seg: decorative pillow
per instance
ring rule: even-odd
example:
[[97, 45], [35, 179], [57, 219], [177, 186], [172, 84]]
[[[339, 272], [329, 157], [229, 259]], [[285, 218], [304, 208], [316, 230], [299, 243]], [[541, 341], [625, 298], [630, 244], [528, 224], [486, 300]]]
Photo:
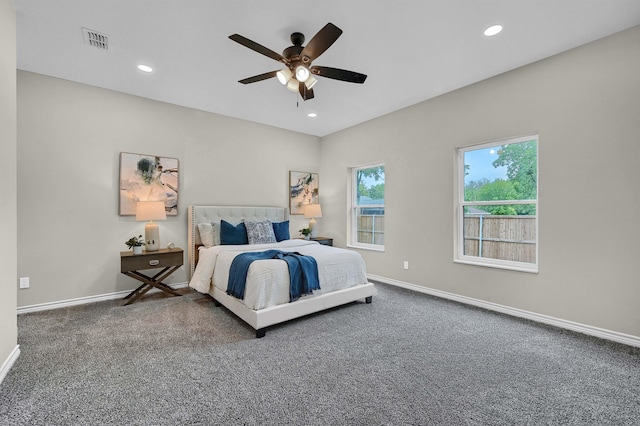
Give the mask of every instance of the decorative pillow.
[[258, 244], [275, 243], [276, 239], [273, 228], [272, 224], [268, 219], [263, 221], [249, 221], [245, 222], [247, 233], [248, 240], [249, 244]]
[[200, 238], [202, 244], [206, 247], [210, 247], [215, 245], [214, 231], [215, 225], [214, 223], [200, 223], [197, 225]]
[[284, 221], [282, 222], [272, 223], [272, 225], [276, 240], [278, 242], [285, 240], [289, 240], [290, 238], [289, 221]]
[[247, 230], [244, 222], [240, 222], [239, 224], [235, 226], [224, 220], [221, 220], [220, 227], [220, 239], [222, 245], [237, 245], [248, 244], [247, 234]]

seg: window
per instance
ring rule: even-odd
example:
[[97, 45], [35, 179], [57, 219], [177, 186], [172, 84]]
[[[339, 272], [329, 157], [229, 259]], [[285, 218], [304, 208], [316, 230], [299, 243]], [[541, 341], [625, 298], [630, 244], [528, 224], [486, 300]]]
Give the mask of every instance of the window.
[[352, 168], [351, 173], [352, 182], [351, 187], [350, 232], [349, 245], [356, 247], [377, 250], [384, 250], [384, 221], [385, 209], [384, 205], [385, 175], [384, 164], [376, 164], [371, 166]]
[[465, 148], [457, 149], [457, 178], [456, 187], [457, 197], [454, 254], [454, 261], [479, 265], [533, 272], [537, 272], [538, 266], [538, 136], [534, 135]]

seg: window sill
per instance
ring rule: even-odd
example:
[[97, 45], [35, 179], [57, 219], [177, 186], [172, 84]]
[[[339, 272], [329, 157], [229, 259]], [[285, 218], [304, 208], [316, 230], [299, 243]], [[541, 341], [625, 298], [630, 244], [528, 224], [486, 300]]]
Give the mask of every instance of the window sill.
[[347, 244], [347, 248], [360, 249], [364, 250], [373, 251], [384, 252], [385, 250], [384, 246], [370, 245], [361, 245]]
[[533, 273], [538, 274], [538, 265], [531, 264], [531, 265], [521, 263], [511, 262], [505, 262], [493, 261], [488, 259], [484, 260], [479, 260], [472, 258], [454, 258], [454, 263], [468, 264], [469, 265], [493, 268], [497, 269], [510, 270], [521, 272]]

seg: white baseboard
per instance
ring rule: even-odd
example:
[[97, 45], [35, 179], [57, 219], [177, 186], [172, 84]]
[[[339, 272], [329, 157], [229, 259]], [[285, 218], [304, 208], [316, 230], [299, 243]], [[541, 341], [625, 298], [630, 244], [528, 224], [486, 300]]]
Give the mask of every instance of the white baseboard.
[[4, 362], [0, 368], [0, 385], [1, 385], [6, 376], [12, 367], [19, 356], [20, 352], [19, 345], [17, 345], [10, 354], [8, 358]]
[[[98, 302], [123, 298], [133, 290], [126, 290], [128, 291], [123, 291], [100, 295], [84, 297], [60, 301], [43, 303], [42, 304], [30, 305], [17, 308], [17, 313], [20, 314], [47, 310], [63, 308], [78, 305]], [[182, 283], [172, 284], [169, 286], [174, 289], [184, 288], [188, 286], [187, 281]], [[161, 291], [153, 287], [147, 294], [150, 294]]]
[[367, 274], [369, 279], [442, 298], [447, 299], [501, 313], [530, 320], [541, 323], [616, 342], [635, 347], [640, 347], [640, 337], [626, 334], [591, 326], [549, 316], [489, 302], [456, 294], [408, 283], [371, 274]]

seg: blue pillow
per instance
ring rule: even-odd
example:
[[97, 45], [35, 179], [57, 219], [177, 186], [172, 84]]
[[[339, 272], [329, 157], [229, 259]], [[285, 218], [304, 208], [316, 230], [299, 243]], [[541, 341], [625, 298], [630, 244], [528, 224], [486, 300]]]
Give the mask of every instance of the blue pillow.
[[246, 228], [244, 222], [240, 222], [237, 226], [225, 221], [226, 220], [221, 220], [220, 233], [220, 241], [221, 245], [239, 245], [248, 244], [248, 240]]
[[290, 239], [289, 221], [285, 221], [277, 223], [272, 222], [272, 224], [275, 236], [277, 242]]

